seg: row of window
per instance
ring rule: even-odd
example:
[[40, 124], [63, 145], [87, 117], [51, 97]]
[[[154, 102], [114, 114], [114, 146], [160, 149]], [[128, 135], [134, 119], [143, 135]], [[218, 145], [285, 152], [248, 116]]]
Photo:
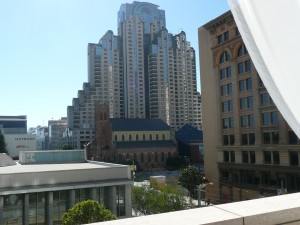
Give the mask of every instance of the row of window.
[[[149, 139], [146, 139], [146, 135], [144, 134], [143, 133], [142, 138], [141, 140], [143, 141], [150, 140], [165, 140], [165, 135], [164, 133], [161, 137], [161, 139], [157, 133], [156, 136], [155, 134], [155, 139], [153, 137], [154, 135], [150, 134], [149, 137]], [[139, 141], [140, 139], [140, 137], [137, 133], [135, 136], [135, 140], [134, 141]], [[129, 134], [128, 138], [130, 138], [127, 140], [132, 141], [133, 141], [133, 136], [134, 135]], [[125, 137], [124, 133], [121, 137], [121, 142], [122, 141], [125, 141], [126, 140]], [[120, 141], [120, 140], [118, 140], [118, 135], [115, 135], [114, 137], [114, 141], [119, 141]]]
[[[279, 144], [280, 137], [278, 131], [263, 131], [262, 134], [262, 144]], [[255, 134], [253, 133], [249, 133], [251, 134], [243, 134], [241, 135], [242, 139], [242, 145], [254, 145], [255, 139]], [[223, 145], [234, 145], [235, 143], [235, 135], [233, 134], [225, 134], [227, 135], [223, 135]], [[292, 131], [288, 131], [288, 144], [298, 144], [298, 140], [299, 140], [295, 133]]]
[[[231, 58], [230, 53], [228, 51], [224, 51], [220, 56], [220, 61], [219, 59], [220, 64], [222, 64], [230, 60]], [[244, 55], [248, 55], [248, 52], [245, 46], [246, 45], [241, 45], [243, 46], [240, 46], [238, 50], [237, 55], [238, 58], [243, 56]], [[248, 59], [247, 61], [249, 61]], [[221, 38], [221, 35], [220, 36]]]
[[[264, 160], [264, 164], [280, 164], [280, 156], [279, 151], [264, 151], [263, 154]], [[255, 164], [256, 162], [256, 152], [254, 151], [242, 151], [242, 159], [241, 157], [242, 163], [246, 163]], [[235, 151], [223, 151], [223, 162], [228, 162], [235, 163]], [[298, 152], [296, 157], [295, 155], [295, 152], [290, 152], [290, 158], [294, 157], [292, 158], [294, 159], [290, 161], [292, 166], [292, 164], [296, 164], [296, 161], [298, 161], [297, 156], [298, 158]]]
[[[270, 164], [279, 165], [280, 163], [280, 155], [279, 151], [263, 151], [263, 160], [264, 164]], [[246, 163], [255, 164], [256, 162], [256, 152], [254, 151], [242, 151], [242, 159], [241, 157], [242, 163]], [[300, 153], [295, 151], [290, 151], [289, 154], [289, 161], [291, 166], [299, 166], [299, 155]], [[228, 162], [235, 163], [235, 151], [223, 151], [223, 162]]]

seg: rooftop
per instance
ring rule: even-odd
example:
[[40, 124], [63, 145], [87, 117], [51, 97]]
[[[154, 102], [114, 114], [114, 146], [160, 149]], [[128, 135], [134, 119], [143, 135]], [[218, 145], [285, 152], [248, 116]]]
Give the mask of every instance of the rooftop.
[[112, 131], [154, 131], [171, 130], [171, 129], [165, 122], [160, 119], [140, 119], [134, 118], [136, 119], [111, 118], [110, 121], [112, 125]]

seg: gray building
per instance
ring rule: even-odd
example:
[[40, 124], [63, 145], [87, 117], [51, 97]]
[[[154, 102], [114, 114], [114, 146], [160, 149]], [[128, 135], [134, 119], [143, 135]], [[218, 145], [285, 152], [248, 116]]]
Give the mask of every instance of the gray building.
[[120, 218], [130, 217], [132, 212], [131, 205], [131, 176], [130, 167], [122, 165], [104, 163], [100, 162], [86, 161], [85, 150], [70, 150], [68, 151], [46, 151], [24, 152], [20, 153], [20, 161], [17, 163], [4, 154], [0, 154], [0, 164], [1, 168], [0, 173], [1, 180], [0, 185], [0, 224], [29, 225], [29, 224], [52, 225], [61, 224], [61, 221], [63, 213], [80, 201], [91, 199], [97, 200], [104, 205]]
[[0, 116], [0, 132], [3, 134], [27, 134], [27, 116], [23, 115], [19, 116]]

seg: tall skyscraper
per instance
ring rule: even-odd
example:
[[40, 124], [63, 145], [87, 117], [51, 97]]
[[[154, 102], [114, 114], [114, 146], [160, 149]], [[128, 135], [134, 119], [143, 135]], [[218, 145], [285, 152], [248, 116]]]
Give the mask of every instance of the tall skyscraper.
[[283, 193], [287, 189], [288, 193], [300, 191], [299, 152], [299, 140], [283, 118], [271, 98], [253, 64], [237, 28], [231, 12], [229, 11], [199, 28], [199, 48], [200, 54], [202, 95], [204, 144], [205, 154], [205, 168], [206, 178], [214, 184], [207, 186], [206, 197], [211, 197], [215, 203], [238, 201]]
[[159, 6], [149, 3], [135, 1], [131, 4], [122, 4], [118, 13], [118, 36], [114, 35], [112, 31], [108, 31], [100, 40], [98, 44], [88, 44], [88, 83], [84, 83], [83, 90], [78, 91], [78, 97], [73, 99], [73, 105], [68, 107], [68, 127], [72, 130], [73, 140], [72, 146], [79, 148], [88, 143], [86, 137], [93, 138], [94, 134], [86, 136], [87, 131], [91, 134], [95, 129], [95, 103], [109, 104], [110, 117], [131, 118], [160, 118], [170, 125], [173, 129], [178, 129], [187, 124], [200, 128], [200, 117], [196, 78], [195, 52], [186, 39], [186, 35], [184, 31], [176, 35], [170, 34], [167, 29], [164, 10], [158, 9]]

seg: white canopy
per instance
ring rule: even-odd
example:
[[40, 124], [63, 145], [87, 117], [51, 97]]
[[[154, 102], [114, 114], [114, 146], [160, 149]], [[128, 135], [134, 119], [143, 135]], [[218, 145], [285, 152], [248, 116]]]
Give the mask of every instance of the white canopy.
[[263, 82], [277, 107], [294, 132], [300, 137], [300, 24], [300, 0], [228, 0], [229, 5], [233, 14], [235, 20], [253, 62]]

